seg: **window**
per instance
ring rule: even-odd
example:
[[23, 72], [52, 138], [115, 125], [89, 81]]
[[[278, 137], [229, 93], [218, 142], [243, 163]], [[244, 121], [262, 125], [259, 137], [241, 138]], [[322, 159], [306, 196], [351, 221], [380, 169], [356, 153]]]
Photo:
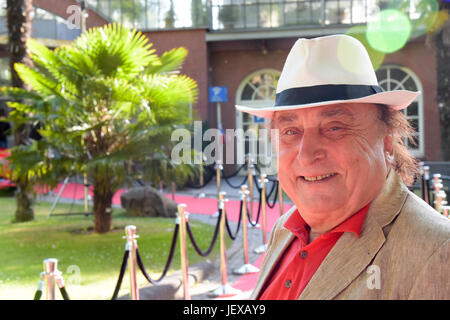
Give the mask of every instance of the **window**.
[[[275, 103], [276, 88], [280, 75], [280, 71], [272, 69], [263, 69], [252, 73], [243, 79], [236, 93], [236, 104], [255, 107], [266, 107], [271, 106]], [[244, 154], [253, 153], [257, 154], [255, 160], [259, 163], [261, 168], [265, 170], [267, 174], [273, 174], [272, 170], [276, 167], [276, 155], [272, 153], [271, 146], [263, 142], [267, 141], [268, 136], [259, 136], [259, 129], [269, 128], [267, 119], [259, 118], [249, 114], [236, 111], [236, 129], [243, 129], [243, 132], [253, 132], [257, 138], [257, 145], [250, 142], [250, 136], [244, 135], [244, 146], [237, 146], [237, 150], [243, 150]], [[267, 159], [272, 159], [269, 166]], [[243, 155], [237, 155], [238, 157], [243, 158]]]
[[[393, 65], [384, 65], [379, 68], [376, 73], [380, 85], [384, 91], [395, 90], [400, 90], [423, 91], [418, 77], [410, 70], [404, 67]], [[424, 141], [423, 106], [423, 98], [421, 94], [405, 109], [403, 110], [415, 131], [414, 138], [417, 144], [417, 147], [408, 143], [408, 148], [415, 157], [424, 157]]]

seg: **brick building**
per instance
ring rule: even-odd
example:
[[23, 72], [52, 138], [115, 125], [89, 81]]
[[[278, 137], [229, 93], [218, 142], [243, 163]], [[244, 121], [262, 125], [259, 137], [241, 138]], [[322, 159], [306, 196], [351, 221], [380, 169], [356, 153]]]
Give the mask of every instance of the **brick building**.
[[[111, 22], [119, 22], [138, 28], [148, 36], [158, 53], [180, 46], [186, 47], [190, 52], [181, 71], [196, 80], [199, 88], [199, 99], [194, 108], [202, 119], [207, 121], [209, 127], [217, 127], [217, 104], [208, 102], [208, 87], [213, 86], [225, 86], [228, 90], [228, 102], [221, 103], [221, 116], [223, 128], [248, 128], [262, 125], [261, 120], [236, 111], [234, 107], [236, 103], [258, 106], [262, 106], [273, 103], [277, 81], [290, 48], [299, 37], [312, 37], [340, 33], [347, 33], [357, 27], [363, 28], [374, 19], [380, 11], [389, 5], [389, 1], [378, 0], [194, 0], [87, 0], [88, 9], [87, 28]], [[427, 39], [426, 30], [414, 29], [406, 44], [397, 51], [384, 55], [377, 72], [378, 81], [384, 89], [400, 89], [419, 90], [424, 92], [406, 111], [416, 131], [418, 147], [410, 147], [416, 157], [429, 161], [440, 160], [440, 136], [437, 95], [435, 50]], [[70, 15], [69, 6], [79, 4], [74, 0], [33, 0], [36, 12], [32, 35], [51, 46], [63, 44], [77, 36], [81, 30], [67, 28], [65, 21]], [[0, 66], [0, 76], [5, 78], [7, 74], [5, 27], [5, 15], [3, 9], [1, 19], [0, 53], [3, 57]], [[419, 11], [419, 0], [404, 0], [403, 11], [414, 24], [422, 15]]]

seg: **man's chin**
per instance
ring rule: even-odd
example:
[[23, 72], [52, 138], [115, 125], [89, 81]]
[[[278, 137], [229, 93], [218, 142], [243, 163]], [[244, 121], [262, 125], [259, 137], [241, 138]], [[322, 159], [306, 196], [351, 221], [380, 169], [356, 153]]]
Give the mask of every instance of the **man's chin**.
[[343, 206], [342, 199], [341, 197], [332, 197], [324, 195], [319, 196], [313, 196], [308, 198], [303, 196], [298, 198], [298, 200], [294, 202], [298, 210], [310, 214], [322, 214], [326, 215], [330, 212], [337, 210]]

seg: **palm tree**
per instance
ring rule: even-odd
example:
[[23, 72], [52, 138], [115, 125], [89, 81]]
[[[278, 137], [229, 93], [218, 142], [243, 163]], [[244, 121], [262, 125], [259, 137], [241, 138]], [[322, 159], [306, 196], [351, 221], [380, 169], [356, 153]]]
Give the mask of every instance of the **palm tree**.
[[[29, 120], [22, 117], [23, 113], [29, 114], [32, 121], [39, 121], [42, 125], [39, 132], [43, 138], [26, 147], [15, 148], [9, 160], [13, 175], [20, 176], [26, 175], [42, 184], [54, 186], [66, 176], [76, 174], [88, 174], [94, 188], [94, 230], [100, 234], [111, 230], [111, 212], [112, 198], [116, 190], [126, 182], [137, 177], [151, 180], [155, 184], [162, 178], [165, 182], [186, 180], [192, 173], [189, 164], [173, 165], [170, 158], [172, 146], [171, 130], [191, 124], [190, 106], [197, 98], [197, 86], [195, 81], [177, 72], [188, 52], [183, 48], [176, 48], [157, 56], [144, 34], [115, 24], [89, 30], [76, 39], [72, 45], [60, 47], [52, 51], [32, 39], [28, 43], [35, 66], [31, 68], [23, 64], [16, 64], [15, 68], [22, 79], [33, 88], [33, 92], [11, 88], [3, 89], [6, 95], [26, 99], [28, 103], [10, 103], [12, 110], [10, 117], [16, 125]], [[134, 166], [140, 170], [129, 170]]]
[[[7, 0], [7, 23], [9, 43], [11, 80], [11, 86], [19, 88], [28, 89], [26, 85], [15, 71], [14, 66], [15, 63], [22, 63], [28, 66], [32, 65], [28, 52], [26, 42], [31, 37], [32, 19], [32, 0]], [[34, 212], [32, 208], [32, 199], [30, 191], [31, 185], [25, 175], [20, 179], [16, 180], [17, 188], [16, 194], [17, 204], [14, 221], [19, 222], [29, 221], [34, 219]], [[22, 145], [27, 142], [28, 136], [29, 126], [24, 124], [15, 130], [15, 146]]]

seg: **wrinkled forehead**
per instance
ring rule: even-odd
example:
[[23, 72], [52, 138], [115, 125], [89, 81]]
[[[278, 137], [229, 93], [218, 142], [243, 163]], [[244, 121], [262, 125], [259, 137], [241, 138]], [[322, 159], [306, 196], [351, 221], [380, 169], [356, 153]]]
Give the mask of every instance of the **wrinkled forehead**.
[[281, 124], [287, 122], [295, 122], [300, 120], [307, 114], [313, 113], [317, 116], [321, 118], [325, 118], [344, 117], [350, 120], [354, 120], [357, 115], [355, 115], [359, 110], [353, 110], [347, 105], [340, 104], [342, 105], [332, 105], [301, 109], [292, 110], [276, 111], [273, 116], [272, 121], [277, 124]]
[[310, 108], [291, 110], [275, 111], [272, 120], [272, 126], [279, 126], [288, 123], [293, 123], [298, 122], [308, 115], [314, 114], [315, 117], [326, 119], [341, 119], [353, 122], [360, 120], [358, 119], [368, 118], [373, 119], [373, 116], [378, 114], [376, 106], [371, 104], [337, 104], [333, 105], [322, 106]]

